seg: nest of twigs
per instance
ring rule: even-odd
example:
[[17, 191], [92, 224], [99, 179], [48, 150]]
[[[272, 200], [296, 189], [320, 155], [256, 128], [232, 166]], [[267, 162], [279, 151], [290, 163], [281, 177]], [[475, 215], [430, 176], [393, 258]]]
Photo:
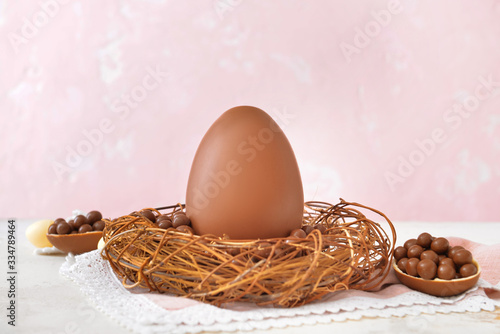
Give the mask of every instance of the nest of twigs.
[[[388, 273], [396, 236], [395, 230], [389, 219], [381, 212], [363, 205], [342, 201], [335, 205], [321, 202], [305, 202], [303, 225], [316, 227], [304, 238], [277, 238], [261, 240], [230, 240], [210, 235], [197, 235], [181, 232], [173, 228], [161, 229], [144, 216], [137, 212], [107, 222], [104, 232], [105, 247], [102, 251], [103, 257], [108, 260], [115, 273], [121, 278], [125, 287], [130, 288], [139, 286], [152, 290], [192, 298], [215, 305], [237, 301], [253, 302], [260, 305], [271, 304], [286, 307], [303, 305], [334, 291], [353, 289], [369, 290], [379, 286]], [[381, 215], [391, 230], [391, 239], [378, 222], [368, 219], [361, 211], [362, 208]], [[158, 214], [171, 214], [183, 210], [183, 205], [170, 206], [167, 213], [154, 209], [149, 209]]]

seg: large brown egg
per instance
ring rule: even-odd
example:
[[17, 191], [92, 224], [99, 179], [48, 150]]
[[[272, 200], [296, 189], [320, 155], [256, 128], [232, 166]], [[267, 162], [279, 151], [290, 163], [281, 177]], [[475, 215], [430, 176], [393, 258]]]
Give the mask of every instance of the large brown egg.
[[292, 148], [285, 135], [274, 120], [266, 113], [258, 108], [247, 106], [239, 106], [227, 111], [217, 119], [204, 136], [195, 155], [189, 177], [186, 196], [186, 212], [191, 221], [196, 234], [213, 234], [219, 236], [227, 236], [232, 239], [248, 239], [286, 237], [293, 230], [301, 228], [304, 202], [302, 184], [299, 169]]

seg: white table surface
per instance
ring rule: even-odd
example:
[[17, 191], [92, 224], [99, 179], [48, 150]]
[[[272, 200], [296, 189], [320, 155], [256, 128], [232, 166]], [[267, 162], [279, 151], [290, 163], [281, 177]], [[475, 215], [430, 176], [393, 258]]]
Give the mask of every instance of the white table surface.
[[[95, 309], [72, 282], [59, 275], [59, 269], [64, 260], [64, 256], [42, 256], [33, 254], [34, 247], [27, 240], [25, 236], [26, 226], [37, 220], [16, 220], [17, 244], [17, 315], [15, 328], [7, 325], [6, 310], [8, 300], [6, 273], [0, 284], [1, 308], [0, 333], [75, 334], [128, 333], [130, 332]], [[365, 318], [358, 320], [320, 324], [312, 326], [293, 327], [249, 332], [263, 334], [306, 333], [386, 333], [500, 333], [500, 308], [493, 312], [440, 314], [384, 318]], [[400, 245], [406, 240], [426, 231], [435, 236], [453, 236], [466, 238], [473, 241], [490, 245], [500, 243], [500, 222], [475, 223], [395, 222], [398, 238], [396, 245]], [[0, 258], [3, 271], [7, 272], [7, 253], [6, 249], [7, 219], [1, 219], [0, 224]]]

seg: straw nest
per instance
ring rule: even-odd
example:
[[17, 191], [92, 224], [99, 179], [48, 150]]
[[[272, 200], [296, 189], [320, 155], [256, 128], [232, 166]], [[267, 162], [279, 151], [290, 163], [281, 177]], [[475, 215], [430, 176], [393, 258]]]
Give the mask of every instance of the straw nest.
[[[156, 291], [192, 298], [215, 305], [238, 301], [252, 302], [261, 305], [272, 304], [276, 306], [291, 307], [302, 305], [318, 299], [331, 292], [350, 289], [369, 290], [379, 286], [388, 273], [396, 236], [393, 224], [383, 213], [360, 204], [347, 202], [341, 199], [340, 203], [333, 205], [322, 202], [305, 202], [303, 225], [315, 227], [305, 238], [277, 238], [261, 240], [231, 240], [209, 235], [200, 236], [181, 232], [173, 228], [161, 229], [144, 216], [137, 212], [107, 222], [104, 232], [105, 245], [101, 254], [109, 263], [126, 288], [141, 287]], [[391, 229], [390, 238], [380, 224], [369, 219], [363, 214], [362, 210], [378, 214]], [[182, 204], [169, 207], [167, 213], [158, 211], [166, 208], [152, 209], [155, 214], [173, 214], [184, 209]]]

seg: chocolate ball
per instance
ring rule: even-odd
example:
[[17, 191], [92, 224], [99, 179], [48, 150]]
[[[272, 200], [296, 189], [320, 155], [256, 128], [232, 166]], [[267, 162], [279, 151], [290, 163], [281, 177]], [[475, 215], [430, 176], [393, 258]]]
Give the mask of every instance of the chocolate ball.
[[424, 248], [429, 248], [431, 244], [432, 240], [432, 237], [429, 233], [425, 232], [419, 235], [417, 239], [417, 244]]
[[147, 209], [145, 210], [140, 211], [140, 214], [145, 217], [153, 223], [157, 222], [156, 221], [156, 217], [154, 213], [150, 210]]
[[453, 257], [453, 260], [456, 265], [460, 267], [466, 264], [472, 263], [472, 256], [471, 252], [465, 249], [460, 249], [456, 251]]
[[302, 238], [306, 238], [307, 234], [301, 229], [294, 229], [290, 234], [291, 237]]
[[77, 231], [79, 227], [79, 226], [77, 227], [73, 219], [68, 221], [68, 225], [73, 229], [71, 230], [75, 230]]
[[54, 224], [56, 224], [56, 225], [60, 223], [61, 222], [65, 222], [67, 221], [63, 218], [56, 218], [58, 219], [54, 220]]
[[435, 278], [437, 270], [437, 266], [435, 262], [429, 259], [424, 259], [419, 262], [417, 266], [417, 271], [419, 276], [424, 279], [431, 280]]
[[306, 234], [307, 236], [313, 229], [314, 231], [314, 226], [309, 225], [305, 225], [303, 226], [302, 227], [302, 228]]
[[453, 258], [453, 257], [456, 252], [457, 251], [461, 249], [464, 249], [464, 247], [460, 246], [454, 246], [452, 247], [448, 250], [447, 255], [449, 258]]
[[406, 273], [406, 265], [409, 259], [405, 257], [403, 258], [401, 258], [397, 263], [398, 268], [403, 272]]
[[191, 227], [187, 225], [181, 225], [176, 228], [179, 231], [183, 233], [187, 233], [194, 234], [194, 233]]
[[190, 220], [186, 215], [185, 213], [181, 212], [175, 214], [173, 219], [172, 226], [176, 228], [180, 226], [186, 226], [191, 224]]
[[415, 276], [415, 277], [418, 276], [417, 266], [420, 261], [418, 258], [409, 258], [406, 265], [406, 272], [408, 275]]
[[407, 252], [407, 256], [410, 258], [419, 258], [423, 251], [423, 248], [420, 246], [416, 244], [409, 248]]
[[84, 233], [89, 232], [93, 230], [91, 225], [89, 224], [83, 224], [83, 226], [82, 224], [78, 230], [79, 233]]
[[412, 246], [417, 244], [417, 239], [411, 239], [407, 240], [404, 244], [404, 246], [407, 250]]
[[93, 230], [98, 231], [103, 231], [105, 227], [105, 222], [101, 220], [97, 220], [99, 221], [94, 222], [92, 226], [93, 228]]
[[449, 243], [447, 239], [440, 237], [435, 239], [434, 239], [431, 244], [431, 249], [437, 253], [438, 254], [446, 254], [449, 248]]
[[232, 247], [226, 250], [230, 255], [235, 256], [239, 254], [240, 253], [240, 249], [236, 247]]
[[267, 258], [270, 255], [272, 248], [270, 243], [261, 243], [263, 244], [259, 244], [257, 248], [254, 252], [256, 259], [254, 260], [259, 260], [263, 258]]
[[98, 211], [95, 210], [88, 212], [87, 216], [88, 224], [92, 225], [94, 223], [102, 219], [103, 217], [101, 213]]
[[163, 229], [167, 229], [171, 227], [172, 227], [172, 222], [169, 220], [167, 220], [163, 219], [165, 220], [160, 220], [158, 224], [158, 227]]
[[446, 258], [448, 257], [444, 258], [440, 260], [439, 265], [443, 265], [445, 264], [450, 266], [454, 268], [455, 268], [455, 264], [451, 258]]
[[48, 231], [47, 233], [50, 234], [57, 234], [57, 228], [58, 224], [54, 223], [49, 226]]
[[327, 229], [324, 225], [320, 224], [316, 224], [314, 227], [314, 229], [316, 229], [320, 231], [322, 235], [323, 234], [325, 233]]
[[79, 215], [74, 218], [74, 227], [77, 229], [79, 229], [82, 225], [87, 224], [88, 224], [88, 221], [86, 217], [82, 215]]
[[470, 263], [466, 264], [465, 264], [460, 267], [460, 271], [459, 272], [461, 276], [463, 278], [475, 275], [477, 272], [477, 268], [474, 264]]
[[403, 258], [407, 257], [407, 249], [401, 245], [394, 250], [394, 258], [398, 261]]
[[171, 221], [172, 220], [170, 216], [166, 215], [161, 215], [157, 217], [156, 218], [156, 223], [160, 224], [159, 223], [160, 221], [165, 220]]
[[57, 234], [58, 234], [62, 235], [71, 233], [72, 229], [70, 225], [68, 223], [64, 222], [60, 222], [57, 226]]
[[450, 280], [455, 278], [456, 274], [455, 267], [444, 263], [445, 264], [440, 264], [437, 270], [437, 274], [438, 278], [445, 280]]
[[426, 250], [421, 253], [420, 258], [421, 260], [428, 259], [432, 260], [436, 265], [439, 264], [439, 256], [432, 250]]

